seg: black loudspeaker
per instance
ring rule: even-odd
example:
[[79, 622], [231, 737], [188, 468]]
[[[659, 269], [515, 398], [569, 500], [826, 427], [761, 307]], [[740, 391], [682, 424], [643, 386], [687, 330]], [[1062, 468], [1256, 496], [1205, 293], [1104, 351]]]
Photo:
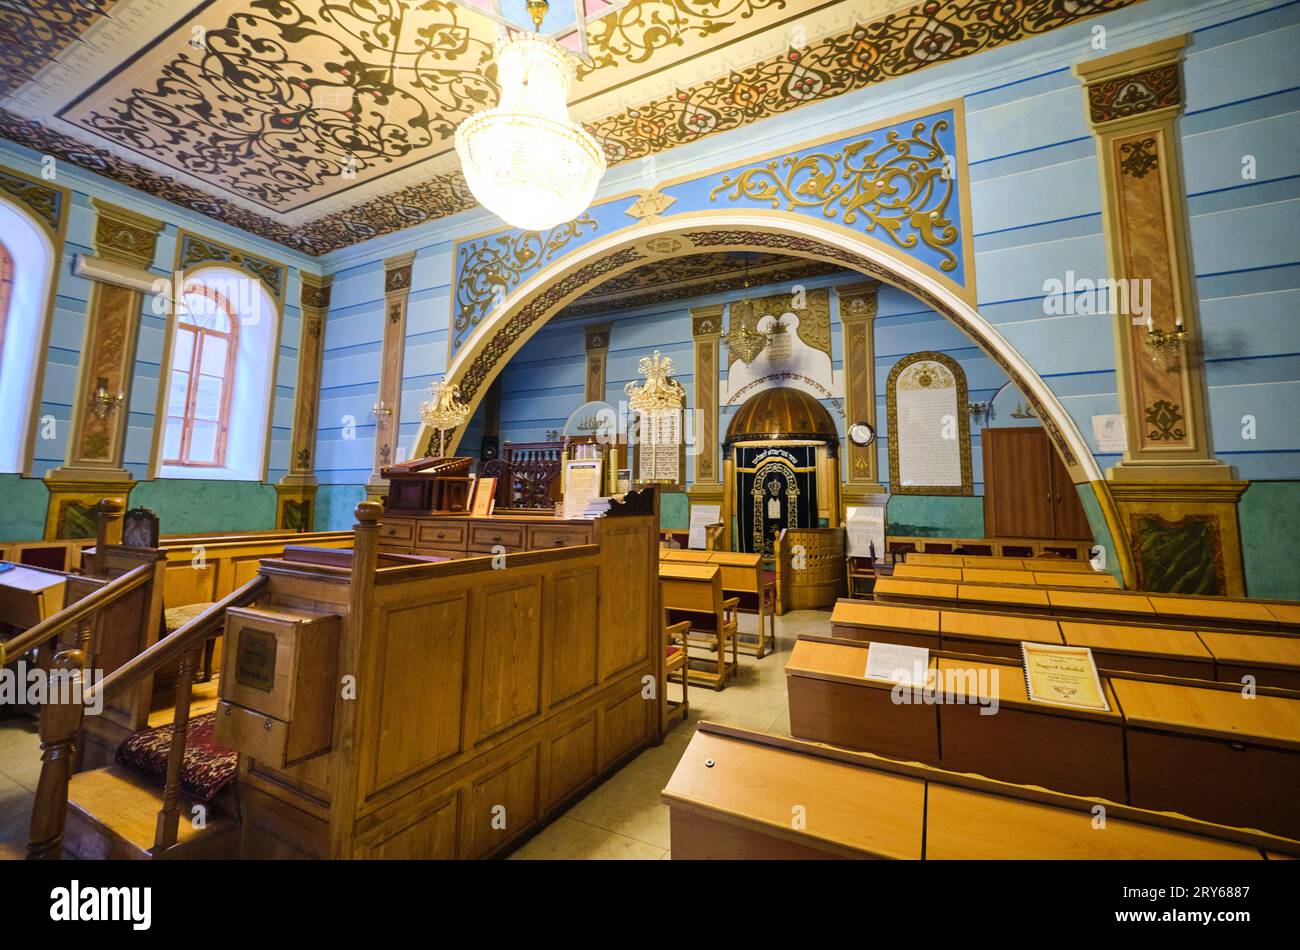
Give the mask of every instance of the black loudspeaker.
[[499, 441], [497, 436], [487, 436], [482, 438], [480, 449], [480, 461], [484, 462], [496, 459], [499, 453]]

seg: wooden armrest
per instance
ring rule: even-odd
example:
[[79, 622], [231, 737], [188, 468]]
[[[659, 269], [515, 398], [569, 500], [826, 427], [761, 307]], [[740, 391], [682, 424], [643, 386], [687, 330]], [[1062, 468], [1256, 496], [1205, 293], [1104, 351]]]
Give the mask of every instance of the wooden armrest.
[[740, 597], [734, 597], [723, 600], [722, 605], [723, 609], [737, 609], [740, 601]]
[[684, 642], [691, 628], [691, 622], [687, 620], [670, 625], [667, 625], [664, 630], [666, 645], [671, 645], [679, 635]]

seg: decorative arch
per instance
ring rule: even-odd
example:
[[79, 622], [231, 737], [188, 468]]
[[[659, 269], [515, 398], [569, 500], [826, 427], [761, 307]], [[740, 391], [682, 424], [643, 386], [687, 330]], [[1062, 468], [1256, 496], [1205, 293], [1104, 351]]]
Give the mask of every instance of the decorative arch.
[[[1126, 579], [1132, 575], [1132, 561], [1100, 468], [1072, 418], [1037, 372], [958, 290], [916, 262], [883, 252], [864, 236], [837, 224], [787, 212], [754, 210], [701, 210], [663, 218], [654, 217], [591, 241], [533, 273], [502, 298], [500, 304], [484, 316], [474, 337], [456, 353], [447, 370], [447, 381], [459, 386], [462, 399], [474, 410], [511, 357], [553, 316], [572, 300], [611, 277], [654, 260], [710, 251], [756, 251], [779, 252], [831, 262], [890, 284], [918, 298], [962, 329], [1010, 378], [1030, 402], [1075, 484], [1090, 483], [1096, 492]], [[425, 447], [432, 433], [423, 424], [415, 444]], [[448, 450], [454, 453], [463, 432], [454, 432]]]

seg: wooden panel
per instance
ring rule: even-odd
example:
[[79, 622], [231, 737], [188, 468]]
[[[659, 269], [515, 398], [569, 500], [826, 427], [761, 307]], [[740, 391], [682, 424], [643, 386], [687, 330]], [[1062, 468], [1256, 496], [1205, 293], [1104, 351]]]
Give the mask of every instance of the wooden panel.
[[1300, 787], [1300, 753], [1227, 740], [1171, 734], [1132, 728], [1128, 730], [1128, 762], [1131, 803], [1138, 806], [1172, 811], [1220, 823], [1258, 829], [1292, 838], [1300, 838], [1300, 812], [1297, 808], [1297, 791]]
[[537, 757], [535, 748], [530, 748], [525, 754], [487, 773], [472, 784], [467, 821], [467, 850], [461, 857], [479, 858], [499, 849], [529, 826], [537, 818]]
[[1111, 682], [1129, 726], [1139, 725], [1164, 731], [1266, 744], [1300, 753], [1300, 700], [1287, 697], [1258, 695], [1248, 696], [1235, 689], [1204, 688], [1117, 678]]
[[743, 827], [674, 806], [670, 811], [670, 839], [672, 860], [781, 860], [843, 860], [845, 856], [818, 848], [815, 840], [806, 844], [789, 840], [752, 828]]
[[554, 582], [554, 627], [550, 654], [551, 682], [549, 702], [552, 706], [581, 691], [595, 685], [597, 681], [598, 592], [599, 571], [592, 569], [557, 575]]
[[940, 630], [940, 611], [931, 608], [905, 607], [857, 601], [841, 600], [835, 604], [831, 619], [832, 624], [855, 625], [869, 627], [895, 628], [936, 633]]
[[607, 707], [604, 713], [604, 733], [602, 767], [610, 765], [645, 738], [649, 721], [649, 714], [654, 706], [653, 702], [644, 698], [639, 690], [629, 696], [615, 702]]
[[1260, 859], [1259, 850], [1245, 845], [1209, 839], [1108, 817], [1104, 833], [1095, 829], [1091, 812], [1005, 798], [986, 793], [929, 783], [926, 822], [926, 859], [1210, 859], [1241, 860]]
[[354, 857], [362, 859], [391, 860], [450, 860], [456, 857], [457, 832], [459, 815], [457, 792], [436, 800], [429, 807], [401, 814], [400, 818], [359, 839]]
[[463, 675], [466, 657], [468, 598], [464, 593], [446, 600], [422, 603], [380, 613], [377, 670], [382, 691], [378, 699], [378, 732], [370, 747], [372, 790], [380, 789], [399, 778], [457, 753], [461, 748], [463, 701]]
[[981, 430], [985, 495], [986, 531], [990, 537], [1025, 537], [1054, 538], [1052, 469], [1050, 464], [1052, 452], [1045, 432], [1040, 426], [1006, 428], [985, 428]]
[[544, 762], [545, 784], [543, 795], [543, 810], [548, 810], [569, 794], [594, 777], [598, 768], [596, 743], [597, 735], [596, 716], [592, 715], [578, 721], [567, 731], [549, 740]]
[[[659, 592], [654, 573], [658, 565], [654, 546], [647, 543], [643, 530], [637, 526], [606, 519], [601, 522], [601, 545], [606, 558], [600, 581], [600, 639], [598, 649], [600, 678], [602, 682], [650, 656], [651, 642], [660, 651], [659, 611], [651, 608], [658, 602]], [[619, 572], [616, 579], [606, 574], [612, 567]], [[618, 590], [618, 597], [610, 596], [612, 590]], [[651, 616], [656, 619], [651, 630]]]
[[963, 603], [988, 603], [1021, 606], [1047, 607], [1049, 603], [1047, 591], [1034, 588], [1023, 588], [984, 586], [969, 584], [961, 584], [958, 589], [958, 598]]
[[[1124, 732], [1119, 720], [1109, 723], [1079, 720], [1048, 710], [1041, 713], [1011, 708], [999, 708], [995, 715], [981, 715], [980, 705], [945, 703], [939, 706], [940, 731], [943, 738], [943, 768], [953, 771], [978, 773], [1002, 781], [1036, 785], [1072, 794], [1096, 796], [1119, 802], [1125, 802]], [[1017, 669], [1007, 668], [1002, 675], [1009, 677], [1022, 676]]]
[[[787, 689], [789, 700], [790, 734], [795, 737], [912, 761], [939, 765], [939, 736], [937, 715], [933, 704], [908, 704], [895, 702], [888, 684], [870, 683], [861, 677], [869, 650], [800, 641], [795, 646], [796, 653], [805, 647], [824, 647], [858, 655], [861, 665], [857, 672], [860, 683], [837, 682], [805, 675], [787, 666]], [[829, 665], [807, 655], [798, 659], [817, 669]]]
[[472, 741], [477, 744], [512, 725], [539, 713], [541, 701], [540, 665], [542, 638], [542, 585], [540, 576], [535, 575], [505, 586], [491, 587], [476, 596], [475, 620], [471, 636], [471, 703], [474, 710]]

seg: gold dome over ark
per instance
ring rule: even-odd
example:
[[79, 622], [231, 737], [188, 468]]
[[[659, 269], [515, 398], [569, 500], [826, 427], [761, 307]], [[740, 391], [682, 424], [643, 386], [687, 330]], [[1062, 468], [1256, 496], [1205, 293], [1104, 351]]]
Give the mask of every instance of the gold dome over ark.
[[789, 387], [775, 387], [758, 393], [743, 403], [728, 426], [726, 444], [752, 440], [814, 440], [837, 444], [838, 439], [835, 423], [829, 411], [807, 392]]

